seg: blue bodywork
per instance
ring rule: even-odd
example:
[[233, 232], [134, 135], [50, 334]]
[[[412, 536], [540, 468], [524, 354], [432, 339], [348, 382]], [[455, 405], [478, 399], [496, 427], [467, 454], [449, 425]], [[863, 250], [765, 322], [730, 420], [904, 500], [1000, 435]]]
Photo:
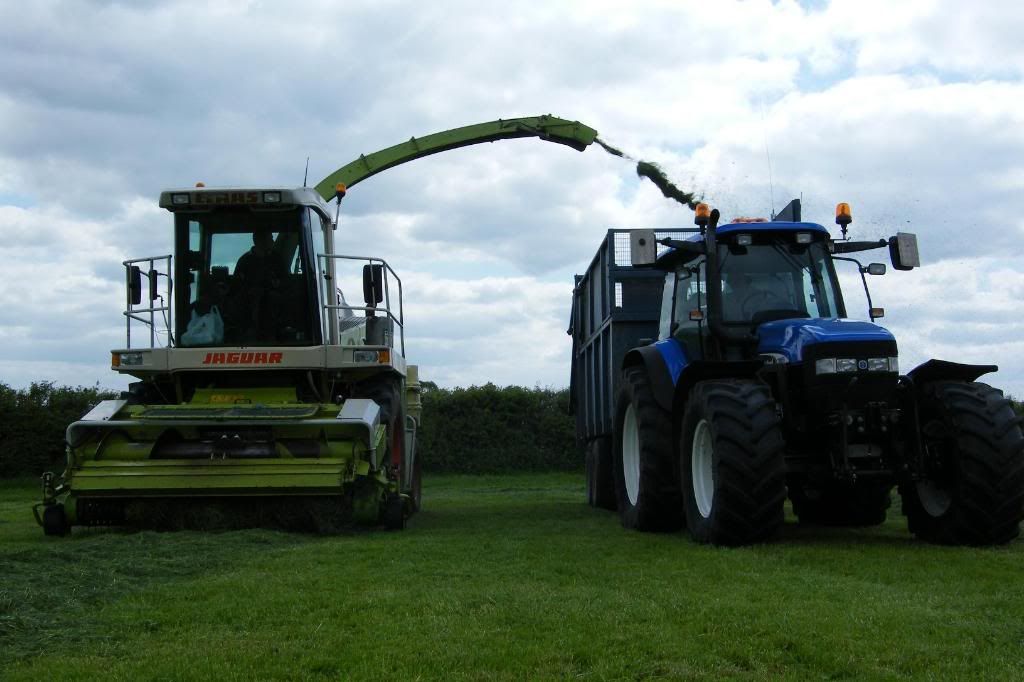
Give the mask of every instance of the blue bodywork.
[[[835, 318], [802, 318], [768, 322], [759, 326], [758, 353], [776, 353], [784, 355], [789, 363], [803, 362], [803, 351], [807, 347], [822, 343], [847, 342], [895, 341], [895, 337], [885, 328], [867, 322]], [[684, 368], [691, 362], [683, 345], [674, 338], [659, 341], [654, 344], [664, 361], [675, 384]]]

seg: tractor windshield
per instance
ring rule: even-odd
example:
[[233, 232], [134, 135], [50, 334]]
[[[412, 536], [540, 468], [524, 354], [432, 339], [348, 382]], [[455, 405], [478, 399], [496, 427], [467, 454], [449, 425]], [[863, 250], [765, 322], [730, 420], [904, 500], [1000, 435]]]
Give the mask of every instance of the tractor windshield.
[[820, 241], [807, 244], [796, 244], [793, 238], [765, 237], [759, 235], [751, 245], [719, 244], [720, 271], [723, 289], [723, 321], [727, 323], [758, 323], [776, 319], [803, 317], [843, 317], [834, 270], [825, 243]]
[[302, 209], [266, 211], [230, 208], [200, 213], [180, 213], [176, 215], [177, 281], [185, 284], [177, 293], [178, 346], [314, 345], [317, 325], [311, 324], [311, 302], [315, 300], [315, 283], [309, 275], [312, 256], [306, 241]]

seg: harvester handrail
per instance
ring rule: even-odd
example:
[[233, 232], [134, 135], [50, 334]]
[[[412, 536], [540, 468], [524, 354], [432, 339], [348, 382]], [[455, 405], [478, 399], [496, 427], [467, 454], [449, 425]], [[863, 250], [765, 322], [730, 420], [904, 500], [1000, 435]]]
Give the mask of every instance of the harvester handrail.
[[[404, 311], [402, 282], [396, 271], [383, 259], [378, 257], [337, 254], [319, 254], [317, 264], [321, 279], [327, 279], [328, 268], [321, 268], [321, 262], [332, 260], [364, 261], [370, 264], [379, 263], [394, 278], [398, 286], [398, 317], [391, 311], [389, 277], [385, 276], [383, 281], [384, 291], [384, 307], [345, 305], [325, 302], [323, 306], [324, 311], [357, 310], [367, 312], [372, 311], [382, 313], [395, 322], [399, 330], [401, 354], [405, 357], [404, 332]], [[325, 314], [325, 318], [331, 324], [331, 316]]]
[[[126, 309], [122, 312], [126, 319], [126, 349], [131, 349], [131, 322], [134, 320], [148, 326], [150, 334], [150, 348], [156, 348], [156, 313], [162, 313], [164, 320], [165, 332], [167, 336], [167, 347], [173, 346], [172, 325], [172, 280], [171, 275], [172, 255], [151, 256], [129, 259], [122, 262], [125, 268], [126, 284]], [[165, 261], [166, 269], [164, 275], [167, 279], [165, 296], [159, 296], [163, 301], [163, 305], [159, 306], [152, 305], [154, 299], [150, 299], [148, 308], [137, 307], [142, 304], [133, 304], [131, 292], [132, 267], [139, 263], [148, 263], [146, 275], [148, 281], [151, 272], [157, 272], [155, 264], [159, 261]]]

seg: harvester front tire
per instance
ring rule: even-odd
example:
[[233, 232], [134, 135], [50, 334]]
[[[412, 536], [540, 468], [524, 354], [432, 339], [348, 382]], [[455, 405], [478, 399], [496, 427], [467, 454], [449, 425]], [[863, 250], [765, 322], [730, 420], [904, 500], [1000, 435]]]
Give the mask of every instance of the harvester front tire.
[[775, 404], [767, 386], [751, 381], [700, 381], [691, 392], [684, 415], [679, 444], [679, 471], [689, 533], [697, 542], [716, 545], [739, 546], [767, 540], [778, 531], [784, 520], [785, 480], [784, 443]]
[[923, 386], [920, 404], [920, 419], [927, 471], [920, 480], [903, 482], [899, 487], [910, 532], [929, 542], [953, 545], [992, 545], [1006, 543], [1018, 536], [1024, 513], [1024, 440], [1017, 415], [1001, 391], [979, 382], [948, 381]]
[[855, 485], [843, 485], [836, 483], [810, 491], [799, 485], [790, 489], [789, 493], [795, 515], [801, 523], [840, 527], [864, 527], [881, 525], [886, 519], [888, 509], [891, 505], [891, 484], [860, 483]]
[[42, 516], [44, 535], [58, 537], [63, 537], [67, 535], [70, 530], [63, 504], [52, 504], [44, 508]]
[[617, 498], [615, 492], [615, 483], [612, 468], [612, 460], [611, 443], [609, 437], [594, 439], [587, 447], [586, 461], [587, 465], [586, 480], [588, 504], [593, 507], [615, 511], [617, 507]]
[[383, 525], [388, 530], [404, 530], [406, 518], [405, 509], [405, 502], [401, 496], [397, 495], [391, 495], [386, 499], [383, 517]]
[[621, 522], [624, 527], [644, 531], [674, 531], [682, 526], [682, 503], [672, 460], [671, 433], [671, 415], [657, 405], [645, 370], [641, 367], [629, 367], [624, 370], [616, 403], [615, 430], [612, 451], [612, 465], [617, 503]]

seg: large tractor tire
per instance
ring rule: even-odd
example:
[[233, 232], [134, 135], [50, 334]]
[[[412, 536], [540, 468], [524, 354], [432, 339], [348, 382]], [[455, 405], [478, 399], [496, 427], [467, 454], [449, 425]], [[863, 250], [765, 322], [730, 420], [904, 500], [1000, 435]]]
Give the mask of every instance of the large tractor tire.
[[606, 437], [593, 440], [587, 447], [586, 462], [586, 479], [587, 501], [590, 506], [614, 511], [618, 508], [612, 464], [611, 440]]
[[688, 530], [696, 542], [718, 545], [737, 546], [768, 540], [783, 524], [785, 492], [784, 443], [775, 403], [767, 387], [754, 381], [733, 380], [699, 382], [691, 392], [684, 415], [679, 444], [679, 468]]
[[919, 408], [925, 463], [920, 479], [901, 483], [900, 492], [910, 531], [922, 539], [938, 544], [975, 545], [1003, 544], [1017, 537], [1024, 514], [1024, 442], [1019, 419], [1003, 393], [983, 383], [951, 381], [933, 383], [923, 387]]
[[659, 407], [654, 398], [646, 373], [642, 367], [629, 367], [624, 370], [616, 403], [615, 424], [612, 452], [612, 465], [618, 509], [623, 527], [644, 531], [674, 531], [682, 526], [682, 505], [672, 459], [671, 434], [671, 415]]
[[881, 525], [886, 519], [888, 509], [891, 505], [891, 493], [892, 485], [868, 482], [853, 484], [834, 483], [818, 487], [807, 487], [799, 484], [789, 490], [794, 512], [801, 523], [843, 527], [864, 527]]

